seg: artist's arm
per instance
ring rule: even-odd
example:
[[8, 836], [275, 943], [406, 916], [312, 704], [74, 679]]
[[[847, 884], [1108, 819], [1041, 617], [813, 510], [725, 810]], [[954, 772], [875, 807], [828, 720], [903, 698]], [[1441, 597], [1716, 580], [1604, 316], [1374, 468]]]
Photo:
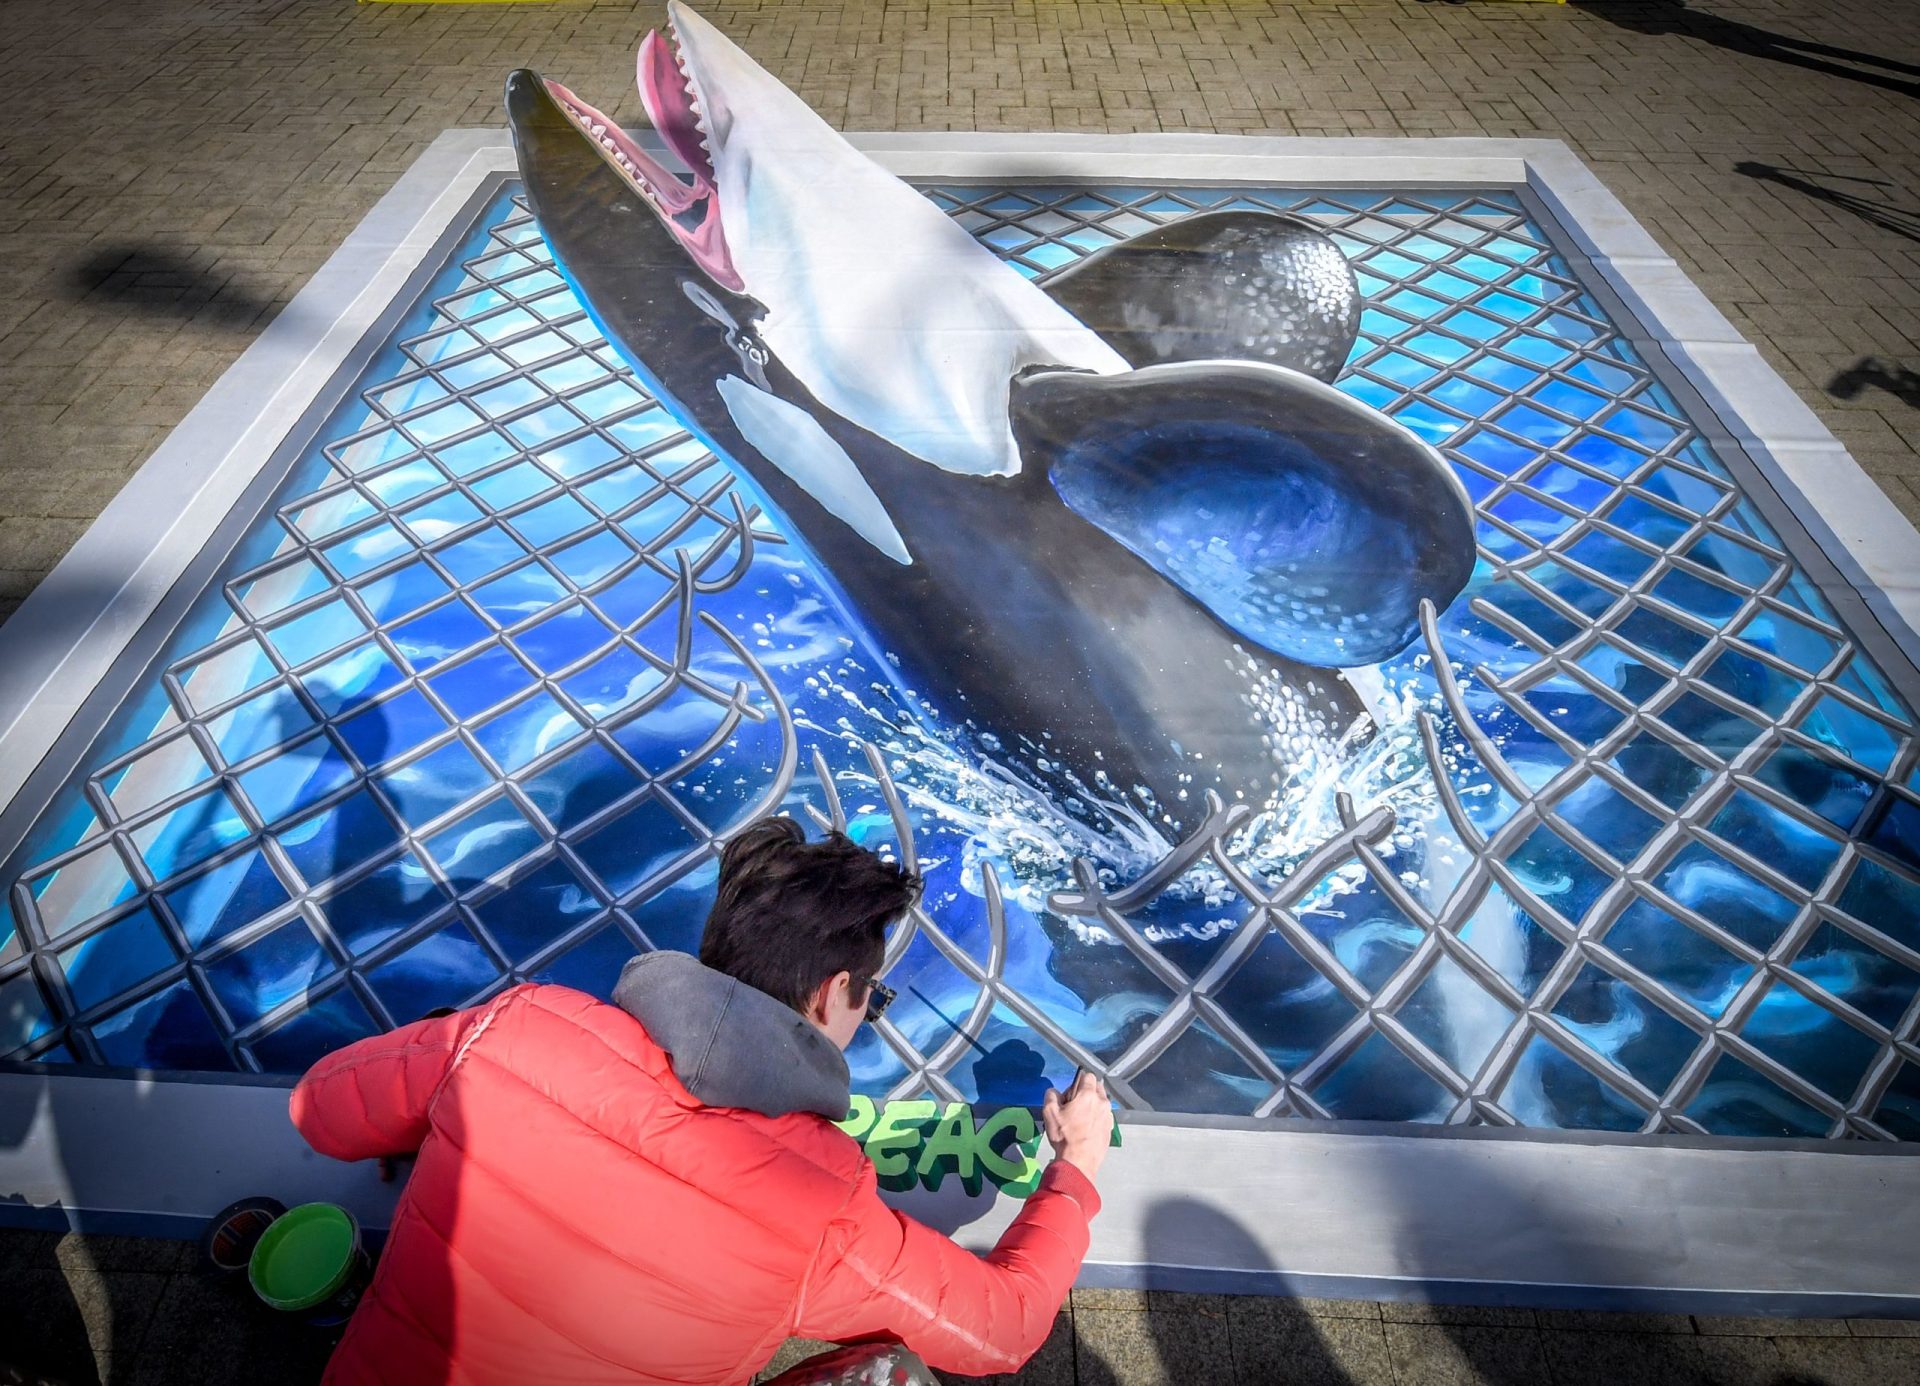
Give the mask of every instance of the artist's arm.
[[1101, 1206], [1091, 1176], [1104, 1156], [1112, 1124], [1106, 1094], [1097, 1081], [1084, 1077], [1065, 1106], [1050, 1092], [1043, 1120], [1058, 1153], [1020, 1213], [989, 1254], [980, 1257], [880, 1201], [870, 1165], [843, 1216], [831, 1227], [799, 1307], [795, 1335], [837, 1341], [874, 1337], [897, 1338], [936, 1368], [975, 1375], [1016, 1371], [1045, 1341], [1089, 1247], [1089, 1222]]
[[480, 1019], [500, 1004], [498, 999], [488, 1006], [426, 1019], [357, 1042], [318, 1061], [297, 1084], [290, 1101], [290, 1116], [303, 1137], [317, 1152], [343, 1161], [415, 1153], [427, 1134], [427, 1107], [447, 1074], [456, 1051]]

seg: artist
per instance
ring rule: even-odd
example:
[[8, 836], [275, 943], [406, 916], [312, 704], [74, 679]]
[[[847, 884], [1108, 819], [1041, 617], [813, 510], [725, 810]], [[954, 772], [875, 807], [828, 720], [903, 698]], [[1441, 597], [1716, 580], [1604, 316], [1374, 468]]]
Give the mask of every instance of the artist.
[[892, 997], [877, 981], [885, 930], [918, 899], [920, 879], [839, 835], [809, 844], [795, 821], [776, 817], [752, 826], [726, 847], [699, 958], [659, 951], [629, 962], [608, 1005], [562, 986], [521, 985], [487, 1004], [368, 1038], [322, 1060], [302, 1079], [291, 1100], [293, 1122], [316, 1151], [345, 1161], [418, 1153], [377, 1270], [328, 1367], [327, 1382], [571, 1382], [735, 1383], [748, 1381], [790, 1337], [877, 1344], [853, 1352], [895, 1382], [933, 1380], [915, 1360], [966, 1375], [1016, 1371], [1044, 1341], [1085, 1253], [1112, 1122], [1105, 1088], [1089, 1074], [1045, 1098], [1043, 1124], [1056, 1156], [994, 1251], [981, 1258], [879, 1201], [873, 1164], [835, 1125], [850, 1109], [846, 1046]]

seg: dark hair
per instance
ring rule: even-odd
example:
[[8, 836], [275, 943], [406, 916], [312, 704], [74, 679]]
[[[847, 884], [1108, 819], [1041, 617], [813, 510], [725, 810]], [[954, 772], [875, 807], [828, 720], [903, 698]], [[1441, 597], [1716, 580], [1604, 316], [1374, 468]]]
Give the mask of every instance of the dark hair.
[[704, 964], [768, 993], [804, 1015], [820, 984], [842, 971], [867, 979], [877, 973], [884, 951], [884, 931], [921, 897], [921, 877], [834, 832], [819, 842], [807, 842], [800, 824], [790, 817], [772, 817], [751, 825], [729, 843], [722, 854], [716, 898], [705, 926], [699, 957]]

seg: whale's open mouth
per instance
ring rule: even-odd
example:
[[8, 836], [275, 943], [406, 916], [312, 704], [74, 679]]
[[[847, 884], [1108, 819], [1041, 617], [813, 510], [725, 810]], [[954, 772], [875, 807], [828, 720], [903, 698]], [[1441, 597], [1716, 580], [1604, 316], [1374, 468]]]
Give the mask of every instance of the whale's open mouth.
[[[564, 86], [523, 69], [508, 80], [508, 106], [518, 139], [534, 140], [539, 127], [570, 145], [576, 135], [596, 152], [610, 176], [592, 181], [628, 209], [640, 202], [711, 288], [753, 299], [757, 336], [823, 409], [930, 464], [962, 474], [1012, 476], [1023, 466], [1009, 424], [1009, 381], [1036, 364], [1108, 373], [1126, 370], [1125, 359], [931, 201], [851, 145], [761, 65], [681, 0], [667, 0], [668, 22], [642, 43], [637, 60], [638, 88], [660, 141], [629, 138], [609, 116]], [[634, 221], [609, 219], [592, 252], [616, 255]]]
[[663, 39], [657, 31], [648, 32], [637, 57], [637, 84], [651, 122], [669, 149], [689, 170], [690, 178], [674, 173], [648, 154], [607, 115], [556, 80], [542, 79], [549, 93], [565, 115], [657, 213], [705, 273], [726, 289], [738, 292], [744, 287], [726, 240], [706, 118], [695, 79], [689, 71], [671, 19], [672, 39]]

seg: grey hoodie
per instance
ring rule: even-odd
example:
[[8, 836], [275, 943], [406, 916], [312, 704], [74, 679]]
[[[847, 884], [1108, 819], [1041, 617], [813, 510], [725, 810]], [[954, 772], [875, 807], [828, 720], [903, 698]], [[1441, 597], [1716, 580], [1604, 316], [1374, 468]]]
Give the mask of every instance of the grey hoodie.
[[707, 967], [686, 953], [658, 951], [642, 954], [627, 963], [613, 992], [613, 1002], [639, 1021], [654, 1041], [669, 1054], [676, 1076], [695, 1097], [709, 1106], [744, 1108], [772, 1117], [803, 1111], [813, 1112], [837, 1122], [847, 1118], [850, 1104], [850, 1074], [841, 1051], [819, 1028], [771, 995]]

